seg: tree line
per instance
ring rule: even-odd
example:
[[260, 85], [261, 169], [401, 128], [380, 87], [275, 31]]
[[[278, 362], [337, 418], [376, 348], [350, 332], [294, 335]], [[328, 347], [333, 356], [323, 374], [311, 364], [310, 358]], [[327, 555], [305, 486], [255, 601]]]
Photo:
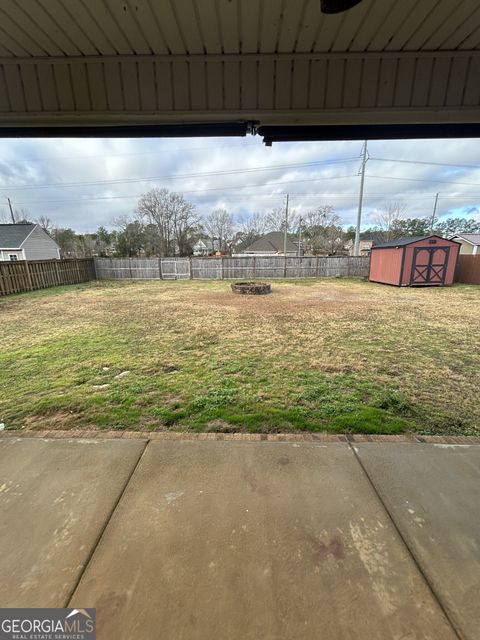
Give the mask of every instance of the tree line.
[[[341, 219], [332, 205], [324, 204], [302, 214], [292, 209], [286, 217], [284, 207], [277, 207], [265, 213], [253, 213], [242, 221], [235, 223], [232, 213], [223, 208], [217, 208], [204, 217], [200, 216], [195, 206], [182, 195], [163, 188], [154, 188], [140, 197], [133, 215], [115, 219], [113, 231], [101, 226], [93, 233], [78, 234], [72, 228], [56, 228], [50, 218], [44, 216], [35, 221], [57, 241], [64, 257], [101, 256], [133, 257], [138, 255], [163, 257], [191, 255], [198, 240], [207, 240], [211, 251], [225, 254], [238, 253], [266, 233], [272, 231], [284, 232], [287, 225], [287, 234], [293, 239], [297, 240], [301, 232], [303, 248], [313, 255], [338, 254], [344, 252], [346, 242], [354, 239], [355, 227], [343, 228]], [[451, 218], [444, 220], [434, 220], [430, 218], [405, 218], [406, 207], [401, 201], [387, 202], [372, 215], [374, 224], [362, 231], [361, 239], [382, 242], [405, 236], [423, 236], [433, 233], [447, 237], [463, 232], [480, 232], [480, 223], [473, 219]], [[16, 212], [18, 221], [27, 222], [29, 217], [27, 211]]]
[[191, 255], [198, 240], [208, 240], [212, 251], [227, 254], [240, 251], [269, 231], [284, 231], [287, 224], [287, 233], [292, 237], [296, 237], [301, 227], [304, 243], [315, 253], [335, 252], [343, 247], [345, 235], [341, 225], [341, 219], [330, 205], [320, 206], [301, 217], [294, 211], [290, 211], [287, 219], [284, 207], [274, 208], [265, 214], [253, 213], [243, 221], [235, 223], [233, 214], [224, 208], [218, 208], [201, 217], [193, 204], [182, 195], [165, 189], [156, 188], [141, 196], [133, 214], [114, 219], [114, 231], [101, 226], [94, 233], [78, 234], [71, 228], [55, 228], [49, 218], [41, 218], [37, 221], [58, 243], [64, 256], [75, 257], [96, 255], [105, 256], [131, 257], [142, 255], [147, 257], [186, 256]]

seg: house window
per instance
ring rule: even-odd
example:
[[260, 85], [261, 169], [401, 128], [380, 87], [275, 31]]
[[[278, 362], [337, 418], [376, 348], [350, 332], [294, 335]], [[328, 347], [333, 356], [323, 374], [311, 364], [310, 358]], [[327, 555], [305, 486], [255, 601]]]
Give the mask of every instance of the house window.
[[16, 254], [9, 254], [9, 260], [12, 261], [18, 261], [18, 255]]
[[429, 244], [436, 244], [437, 242], [437, 240], [435, 239], [429, 239]]

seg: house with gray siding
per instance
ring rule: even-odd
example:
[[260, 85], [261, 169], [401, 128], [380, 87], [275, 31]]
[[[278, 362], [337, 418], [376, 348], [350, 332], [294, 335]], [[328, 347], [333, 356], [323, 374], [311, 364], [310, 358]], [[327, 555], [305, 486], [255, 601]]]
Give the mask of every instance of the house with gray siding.
[[39, 260], [60, 259], [60, 248], [56, 242], [37, 224], [32, 223], [18, 224], [0, 224], [0, 261]]
[[480, 255], [480, 233], [461, 233], [451, 237], [450, 240], [452, 240], [461, 243], [460, 255], [474, 255], [472, 256]]

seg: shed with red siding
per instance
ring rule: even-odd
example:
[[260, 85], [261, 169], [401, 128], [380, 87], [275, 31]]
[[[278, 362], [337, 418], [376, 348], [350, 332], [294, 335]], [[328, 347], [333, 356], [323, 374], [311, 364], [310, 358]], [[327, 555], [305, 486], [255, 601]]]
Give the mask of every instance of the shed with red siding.
[[400, 286], [437, 286], [452, 285], [460, 244], [436, 235], [431, 236], [402, 238], [378, 245], [372, 246], [369, 279], [369, 281]]

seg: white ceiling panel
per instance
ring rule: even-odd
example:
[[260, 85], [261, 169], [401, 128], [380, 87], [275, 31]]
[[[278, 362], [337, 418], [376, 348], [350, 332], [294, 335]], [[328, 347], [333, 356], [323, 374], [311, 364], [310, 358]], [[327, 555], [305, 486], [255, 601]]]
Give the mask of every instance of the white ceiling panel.
[[479, 62], [480, 58], [480, 7], [477, 0], [364, 0], [350, 11], [334, 15], [320, 13], [320, 0], [0, 0], [0, 126], [6, 127], [21, 123], [33, 125], [159, 123], [239, 119], [264, 123], [309, 123], [402, 122], [480, 122]]

